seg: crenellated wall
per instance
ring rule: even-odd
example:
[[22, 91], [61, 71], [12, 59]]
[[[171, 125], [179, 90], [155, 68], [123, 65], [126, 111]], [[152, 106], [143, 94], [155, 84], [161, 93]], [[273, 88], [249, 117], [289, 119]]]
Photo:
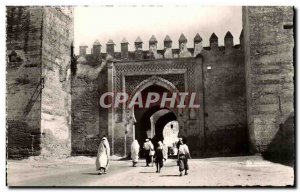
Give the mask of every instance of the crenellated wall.
[[[101, 136], [107, 135], [111, 144], [113, 154], [120, 155], [128, 154], [131, 141], [134, 137], [131, 128], [127, 128], [128, 124], [121, 109], [116, 109], [99, 115], [99, 112], [104, 111], [99, 105], [100, 90], [116, 92], [125, 91], [130, 94], [132, 89], [144, 80], [156, 76], [160, 77], [169, 81], [179, 90], [184, 91], [197, 92], [197, 99], [202, 102], [199, 110], [186, 110], [181, 118], [180, 129], [180, 135], [186, 137], [190, 143], [192, 153], [196, 156], [239, 153], [248, 152], [247, 131], [245, 81], [244, 54], [242, 46], [233, 44], [233, 37], [229, 31], [224, 38], [224, 46], [219, 46], [218, 37], [213, 33], [210, 39], [210, 47], [203, 47], [201, 35], [197, 34], [194, 39], [194, 48], [187, 48], [187, 40], [183, 34], [179, 38], [179, 49], [172, 49], [172, 39], [167, 35], [164, 42], [165, 50], [157, 50], [157, 41], [154, 35], [149, 39], [149, 50], [143, 50], [143, 43], [139, 36], [134, 43], [136, 48], [135, 52], [128, 51], [128, 41], [124, 38], [121, 43], [121, 53], [113, 51], [115, 44], [113, 40], [109, 40], [106, 46], [106, 53], [101, 53], [101, 44], [96, 40], [93, 46], [91, 54], [87, 54], [87, 45], [80, 46], [80, 53], [77, 57], [77, 71], [72, 82], [72, 128], [72, 154], [76, 155], [85, 154], [95, 154]], [[109, 62], [107, 71], [101, 68], [104, 62]], [[178, 71], [186, 71], [184, 76], [177, 76]], [[100, 118], [108, 122], [99, 124]], [[94, 58], [99, 58], [98, 54], [104, 61], [98, 61]], [[138, 127], [142, 121], [134, 126]], [[97, 53], [95, 48], [97, 45]]]
[[204, 85], [204, 104], [205, 128], [204, 132], [205, 136], [205, 144], [206, 154], [214, 153], [221, 154], [248, 152], [247, 131], [246, 97], [245, 78], [244, 53], [242, 47], [236, 48], [230, 46], [230, 47], [221, 50], [211, 51], [204, 50], [200, 53], [203, 57]]
[[[235, 48], [239, 48], [239, 45], [234, 46], [233, 41], [233, 37], [229, 30], [224, 38], [224, 46], [218, 46], [218, 37], [213, 33], [210, 38], [210, 47], [203, 47], [203, 41], [201, 36], [198, 33], [193, 40], [194, 44], [194, 48], [187, 48], [187, 38], [182, 33], [178, 40], [179, 44], [179, 48], [172, 48], [172, 41], [168, 34], [163, 41], [164, 49], [160, 50], [157, 47], [158, 41], [153, 34], [149, 40], [149, 47], [147, 51], [143, 47], [143, 40], [138, 36], [134, 43], [135, 47], [135, 51], [129, 51], [128, 47], [129, 43], [124, 37], [121, 43], [121, 52], [115, 52], [115, 42], [110, 39], [106, 44], [106, 53], [101, 52], [102, 50], [102, 46], [98, 40], [95, 41], [92, 48], [88, 51], [88, 47], [84, 44], [79, 46], [79, 53], [78, 58], [82, 57], [86, 60], [89, 65], [94, 65], [95, 61], [95, 58], [101, 58], [106, 59], [109, 54], [113, 58], [115, 62], [145, 60], [162, 59], [179, 58], [196, 57], [203, 49], [208, 50], [214, 51], [226, 49], [227, 51], [231, 50]], [[87, 54], [89, 52], [92, 54]]]

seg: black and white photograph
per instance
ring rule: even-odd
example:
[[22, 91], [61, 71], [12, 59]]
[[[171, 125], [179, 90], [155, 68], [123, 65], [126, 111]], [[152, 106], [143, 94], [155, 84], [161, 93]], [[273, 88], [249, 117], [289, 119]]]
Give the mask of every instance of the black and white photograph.
[[6, 141], [6, 184], [7, 188], [24, 187], [173, 187], [295, 187], [296, 183], [295, 85], [296, 77], [296, 7], [279, 5], [256, 6], [215, 6], [160, 4], [145, 5], [141, 4], [91, 5], [73, 5], [5, 5], [5, 14], [5, 43], [5, 77], [5, 113]]

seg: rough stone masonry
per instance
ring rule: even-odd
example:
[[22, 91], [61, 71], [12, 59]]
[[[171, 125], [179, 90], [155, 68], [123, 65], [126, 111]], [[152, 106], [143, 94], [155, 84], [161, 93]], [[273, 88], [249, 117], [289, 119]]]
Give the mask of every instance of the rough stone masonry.
[[17, 158], [43, 154], [69, 155], [71, 147], [70, 123], [71, 97], [71, 77], [70, 73], [71, 55], [71, 47], [73, 40], [73, 8], [47, 7], [39, 7], [31, 6], [29, 7], [7, 7], [7, 37], [6, 41], [7, 45], [7, 147], [8, 157]]
[[9, 158], [21, 158], [33, 155], [95, 155], [100, 138], [104, 135], [108, 136], [114, 155], [128, 155], [131, 142], [135, 138], [142, 142], [145, 133], [150, 126], [150, 116], [162, 109], [156, 106], [150, 109], [138, 109], [126, 110], [120, 107], [113, 110], [100, 108], [99, 103], [100, 96], [107, 91], [116, 92], [125, 92], [133, 96], [136, 92], [159, 91], [196, 92], [201, 106], [199, 110], [185, 109], [180, 111], [168, 109], [169, 113], [160, 117], [160, 131], [168, 121], [177, 120], [179, 124], [179, 135], [188, 139], [192, 155], [197, 156], [211, 156], [252, 153], [293, 155], [294, 131], [294, 63], [293, 56], [294, 44], [293, 7], [243, 7], [243, 29], [241, 33], [239, 45], [233, 45], [233, 37], [229, 31], [224, 38], [224, 46], [219, 46], [219, 38], [213, 33], [210, 38], [208, 47], [203, 47], [201, 35], [197, 34], [194, 39], [194, 48], [188, 48], [184, 33], [179, 38], [179, 48], [172, 48], [172, 38], [166, 34], [163, 51], [157, 49], [158, 42], [153, 35], [149, 40], [149, 50], [142, 49], [143, 41], [139, 36], [134, 43], [136, 49], [130, 52], [126, 38], [121, 41], [121, 52], [115, 52], [113, 39], [106, 43], [106, 53], [101, 52], [102, 45], [96, 40], [89, 55], [85, 45], [80, 46], [78, 56], [73, 56], [73, 7], [7, 7], [7, 150]]

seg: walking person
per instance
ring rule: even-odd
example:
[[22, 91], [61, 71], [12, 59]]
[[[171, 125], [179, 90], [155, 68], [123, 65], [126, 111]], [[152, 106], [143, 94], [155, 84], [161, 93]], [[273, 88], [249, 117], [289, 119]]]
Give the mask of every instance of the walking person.
[[154, 146], [152, 143], [151, 139], [149, 139], [150, 147], [151, 145], [149, 155], [150, 156], [150, 160], [149, 165], [151, 163], [152, 168], [154, 164], [154, 157], [155, 153]]
[[183, 138], [178, 138], [178, 143], [177, 141], [176, 146], [177, 150], [178, 150], [182, 142], [181, 143], [182, 139]]
[[99, 145], [97, 154], [96, 163], [96, 170], [100, 170], [99, 171], [98, 175], [106, 174], [109, 164], [110, 152], [110, 148], [109, 143], [106, 137], [103, 137]]
[[168, 147], [164, 142], [162, 143], [163, 147], [163, 152], [164, 160], [165, 162], [168, 158]]
[[139, 154], [140, 146], [137, 140], [136, 141], [135, 139], [131, 145], [131, 156], [133, 165], [131, 166], [136, 167], [137, 162], [138, 164]]
[[152, 165], [153, 167], [153, 163], [152, 159], [154, 154], [154, 147], [151, 141], [147, 138], [145, 141], [145, 142], [143, 146], [144, 152], [145, 150], [146, 166], [150, 166], [149, 165], [152, 161]]
[[156, 169], [157, 169], [156, 173], [160, 173], [161, 169], [163, 166], [163, 161], [165, 160], [164, 155], [164, 147], [162, 142], [160, 140], [158, 143], [158, 146], [156, 150], [155, 151], [155, 156], [154, 154], [155, 159]]
[[188, 175], [189, 166], [188, 163], [188, 158], [191, 159], [191, 155], [190, 155], [188, 146], [186, 145], [186, 141], [187, 140], [183, 139], [179, 141], [178, 159], [178, 163], [180, 174], [180, 176], [182, 176], [182, 172], [185, 171], [185, 175]]

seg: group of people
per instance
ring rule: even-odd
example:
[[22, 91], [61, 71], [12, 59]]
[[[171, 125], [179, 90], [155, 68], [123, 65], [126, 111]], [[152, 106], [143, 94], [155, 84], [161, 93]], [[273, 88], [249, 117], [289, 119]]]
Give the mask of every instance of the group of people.
[[[160, 173], [163, 166], [168, 157], [168, 150], [166, 146], [160, 141], [156, 144], [159, 146], [155, 149], [150, 139], [146, 139], [144, 145], [143, 143], [143, 147], [145, 154], [146, 162], [146, 166], [153, 166], [154, 161], [156, 165], [156, 173]], [[106, 137], [103, 137], [98, 148], [97, 156], [96, 161], [96, 168], [99, 172], [98, 175], [106, 174], [109, 165], [110, 149], [109, 143]], [[183, 176], [183, 170], [185, 175], [188, 175], [189, 166], [188, 165], [188, 161], [191, 157], [188, 146], [186, 144], [186, 139], [179, 139], [177, 147], [178, 148], [177, 163], [179, 167], [180, 176]], [[137, 140], [134, 140], [131, 146], [131, 157], [133, 165], [131, 166], [135, 167], [137, 165], [139, 158], [140, 146]]]
[[[158, 143], [158, 147], [154, 151], [154, 146], [151, 141], [150, 139], [146, 139], [144, 144], [143, 145], [144, 153], [145, 151], [146, 165], [147, 167], [150, 166], [150, 162], [151, 163], [153, 167], [153, 159], [155, 159], [155, 162], [157, 170], [157, 171], [155, 172], [160, 173], [160, 171], [163, 166], [163, 162], [167, 160], [168, 156], [167, 153], [167, 149], [160, 140]], [[137, 140], [134, 140], [131, 146], [131, 156], [133, 164], [133, 167], [135, 167], [138, 162], [139, 156], [140, 147]]]
[[[165, 161], [167, 160], [168, 156], [168, 148], [160, 141], [158, 142], [158, 146], [154, 151], [154, 146], [152, 143], [150, 139], [146, 139], [144, 144], [143, 145], [144, 153], [145, 151], [146, 164], [147, 168], [151, 162], [153, 167], [153, 162], [155, 162], [156, 166], [156, 173], [160, 173]], [[188, 175], [189, 166], [188, 165], [188, 161], [191, 157], [188, 146], [186, 144], [186, 140], [184, 139], [179, 139], [177, 146], [178, 150], [177, 157], [178, 157], [177, 162], [177, 164], [179, 167], [180, 176], [184, 175], [183, 174], [183, 170], [185, 175]], [[139, 156], [140, 147], [138, 141], [134, 140], [131, 146], [131, 156], [133, 164], [134, 168], [138, 162]]]

